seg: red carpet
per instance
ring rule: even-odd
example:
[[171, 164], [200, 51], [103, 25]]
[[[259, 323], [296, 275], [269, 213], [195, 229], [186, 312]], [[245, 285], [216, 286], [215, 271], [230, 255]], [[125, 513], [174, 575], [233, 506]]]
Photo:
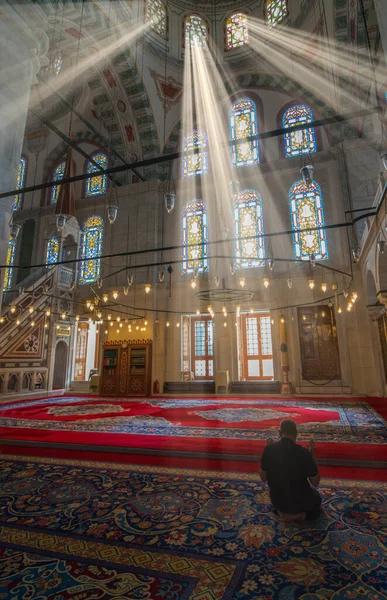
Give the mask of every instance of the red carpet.
[[[220, 461], [216, 455], [233, 456], [232, 460], [223, 462], [240, 464], [244, 457], [260, 457], [267, 437], [276, 437], [281, 418], [293, 418], [299, 427], [299, 443], [306, 443], [312, 435], [316, 442], [316, 454], [319, 459], [366, 461], [387, 461], [387, 425], [383, 417], [387, 412], [384, 399], [374, 399], [368, 403], [361, 399], [319, 398], [301, 399], [237, 398], [170, 398], [134, 399], [130, 400], [98, 397], [86, 398], [73, 396], [12, 403], [0, 407], [0, 438], [31, 443], [76, 445], [78, 450], [102, 449], [105, 461], [110, 447], [152, 451], [156, 453], [169, 451], [190, 453], [184, 460]], [[245, 470], [250, 471], [252, 463], [245, 461], [249, 467]]]

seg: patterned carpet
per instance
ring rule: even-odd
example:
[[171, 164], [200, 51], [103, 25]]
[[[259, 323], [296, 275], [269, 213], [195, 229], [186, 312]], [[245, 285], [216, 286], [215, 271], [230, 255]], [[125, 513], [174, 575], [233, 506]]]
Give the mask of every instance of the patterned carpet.
[[144, 466], [115, 465], [37, 458], [2, 456], [0, 462], [0, 599], [79, 600], [99, 599], [196, 600], [302, 600], [386, 599], [387, 579], [387, 483], [324, 481], [320, 489], [324, 499], [324, 512], [317, 522], [300, 526], [283, 526], [272, 512], [265, 486], [254, 475], [192, 471]]

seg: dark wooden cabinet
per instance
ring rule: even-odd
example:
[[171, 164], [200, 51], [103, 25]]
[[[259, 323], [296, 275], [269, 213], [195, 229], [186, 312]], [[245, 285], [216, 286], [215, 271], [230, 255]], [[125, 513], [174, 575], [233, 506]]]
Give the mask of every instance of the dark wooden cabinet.
[[148, 341], [146, 342], [123, 342], [119, 343], [105, 342], [103, 350], [103, 356], [102, 377], [100, 391], [102, 394], [123, 396], [148, 396], [151, 392], [151, 372], [152, 350], [152, 343]]

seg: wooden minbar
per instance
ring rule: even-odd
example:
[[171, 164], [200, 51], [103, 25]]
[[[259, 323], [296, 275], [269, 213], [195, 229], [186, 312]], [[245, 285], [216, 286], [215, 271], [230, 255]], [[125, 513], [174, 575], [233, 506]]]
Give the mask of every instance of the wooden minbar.
[[102, 371], [100, 387], [100, 393], [105, 395], [128, 396], [148, 396], [151, 392], [151, 377], [152, 343], [150, 340], [142, 341], [135, 341], [115, 341], [105, 342], [103, 346]]

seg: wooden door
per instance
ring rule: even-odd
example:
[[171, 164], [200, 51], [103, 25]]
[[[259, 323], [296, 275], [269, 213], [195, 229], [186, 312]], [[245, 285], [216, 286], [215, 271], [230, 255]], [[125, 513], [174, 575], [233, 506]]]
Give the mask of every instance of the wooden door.
[[302, 379], [315, 381], [316, 380], [340, 380], [341, 376], [339, 352], [338, 347], [334, 308], [324, 305], [319, 305], [306, 308], [298, 307], [299, 335], [300, 339], [301, 355]]
[[144, 396], [149, 395], [151, 391], [151, 343], [145, 343], [143, 344], [138, 344], [129, 346], [128, 359], [129, 363], [127, 390], [127, 395]]
[[78, 323], [77, 338], [76, 346], [75, 365], [75, 370], [74, 379], [77, 381], [86, 381], [86, 363], [87, 353], [88, 331], [88, 323], [81, 322]]
[[260, 313], [241, 314], [241, 345], [240, 349], [241, 357], [241, 376], [242, 380], [274, 380], [271, 325], [270, 313], [265, 313]]
[[213, 358], [213, 320], [208, 316], [191, 317], [191, 364], [195, 380], [212, 380], [214, 375]]
[[53, 389], [65, 389], [66, 385], [67, 366], [67, 362], [68, 348], [67, 343], [63, 341], [59, 341], [56, 346], [55, 351], [55, 357], [53, 379]]

